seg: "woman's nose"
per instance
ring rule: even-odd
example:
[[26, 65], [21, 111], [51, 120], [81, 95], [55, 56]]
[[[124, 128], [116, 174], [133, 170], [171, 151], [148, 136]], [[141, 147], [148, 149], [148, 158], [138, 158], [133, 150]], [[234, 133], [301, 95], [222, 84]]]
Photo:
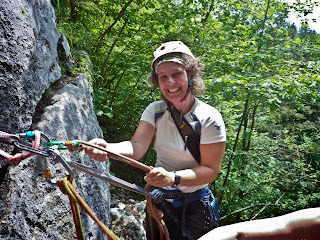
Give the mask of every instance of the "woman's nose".
[[169, 76], [168, 79], [168, 83], [175, 83], [175, 81], [173, 77]]

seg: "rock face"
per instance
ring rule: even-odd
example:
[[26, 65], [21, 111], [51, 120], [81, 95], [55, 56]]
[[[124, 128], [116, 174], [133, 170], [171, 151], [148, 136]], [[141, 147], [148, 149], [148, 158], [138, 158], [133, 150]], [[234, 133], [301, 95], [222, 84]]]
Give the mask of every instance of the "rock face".
[[125, 196], [116, 196], [112, 199], [111, 204], [110, 212], [111, 218], [111, 228], [114, 233], [121, 239], [129, 239], [136, 240], [134, 239], [145, 240], [146, 238], [145, 223], [144, 223], [146, 215], [145, 210], [146, 212], [146, 201], [139, 202]]
[[[0, 130], [9, 133], [18, 133], [28, 130], [39, 130], [45, 133], [52, 141], [80, 139], [86, 140], [103, 136], [93, 110], [91, 87], [85, 74], [74, 77], [61, 76], [60, 64], [64, 66], [72, 66], [72, 61], [66, 40], [61, 36], [56, 27], [54, 11], [49, 0], [0, 0], [0, 126]], [[40, 156], [34, 156], [22, 161], [18, 166], [8, 166], [6, 159], [0, 157], [0, 239], [76, 239], [76, 235], [68, 198], [55, 186], [49, 185], [44, 179], [43, 170], [49, 166], [54, 177], [63, 177], [68, 173], [61, 164], [54, 163], [51, 159]], [[109, 225], [110, 200], [109, 185], [105, 182], [79, 172], [75, 172], [75, 178], [78, 191], [102, 222]], [[107, 239], [98, 226], [85, 212], [81, 210], [81, 215], [86, 239]], [[66, 158], [92, 166], [108, 172], [108, 165], [90, 160], [81, 152], [66, 153], [62, 152]], [[0, 148], [10, 153], [15, 149], [4, 144], [0, 144]]]
[[58, 60], [57, 45], [60, 35], [56, 29], [54, 11], [49, 0], [1, 0], [0, 9], [0, 92], [1, 111], [0, 118], [0, 128], [12, 131], [19, 131], [29, 129], [32, 122], [32, 117], [36, 106], [45, 90], [55, 81], [60, 78], [61, 74]]

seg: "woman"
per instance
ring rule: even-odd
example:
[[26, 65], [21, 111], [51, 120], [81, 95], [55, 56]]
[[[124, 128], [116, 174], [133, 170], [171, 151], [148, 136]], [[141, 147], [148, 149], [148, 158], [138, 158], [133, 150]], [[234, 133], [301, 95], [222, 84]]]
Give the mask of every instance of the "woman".
[[[163, 100], [152, 103], [145, 109], [135, 133], [131, 140], [118, 143], [107, 143], [102, 139], [94, 139], [90, 141], [112, 151], [117, 152], [138, 160], [146, 153], [154, 137], [155, 141], [154, 145], [157, 153], [157, 159], [155, 167], [144, 177], [145, 181], [152, 186], [151, 190], [163, 193], [180, 192], [178, 199], [172, 196], [157, 206], [165, 212], [164, 220], [169, 231], [170, 239], [197, 239], [218, 225], [218, 207], [207, 185], [217, 179], [224, 153], [226, 137], [224, 123], [220, 113], [214, 108], [197, 99], [194, 95], [199, 94], [205, 89], [201, 76], [202, 72], [202, 65], [185, 44], [180, 41], [173, 41], [162, 44], [154, 53], [154, 59], [152, 63], [152, 72], [148, 79], [154, 87], [159, 87], [162, 93]], [[193, 129], [188, 132], [201, 129], [197, 140], [193, 146], [198, 147], [198, 157], [191, 151], [193, 138], [179, 134], [178, 126], [183, 130], [186, 124], [190, 124]], [[99, 161], [104, 161], [108, 159], [107, 154], [89, 147], [86, 152], [90, 157]], [[146, 220], [147, 238], [151, 238], [150, 226]], [[154, 225], [154, 238], [158, 238], [157, 226]]]

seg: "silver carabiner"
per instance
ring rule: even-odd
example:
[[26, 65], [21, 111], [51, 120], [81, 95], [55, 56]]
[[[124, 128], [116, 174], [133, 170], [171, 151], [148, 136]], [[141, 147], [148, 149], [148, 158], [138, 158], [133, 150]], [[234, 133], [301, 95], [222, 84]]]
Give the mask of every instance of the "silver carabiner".
[[[51, 157], [54, 161], [56, 163], [61, 163], [68, 172], [70, 182], [72, 182], [74, 178], [74, 173], [68, 163], [64, 156], [60, 153], [58, 149], [51, 147], [47, 149], [48, 154], [49, 152], [49, 157]], [[45, 177], [47, 182], [52, 185], [57, 185], [57, 184], [56, 180], [53, 180], [49, 169], [45, 169], [47, 170], [44, 170]]]

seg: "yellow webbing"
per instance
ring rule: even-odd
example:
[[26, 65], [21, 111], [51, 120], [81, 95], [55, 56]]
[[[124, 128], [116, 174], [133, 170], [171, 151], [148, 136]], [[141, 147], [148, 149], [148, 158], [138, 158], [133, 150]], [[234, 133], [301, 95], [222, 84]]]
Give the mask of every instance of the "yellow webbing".
[[[79, 194], [76, 190], [75, 187], [74, 180], [72, 185], [66, 176], [62, 179], [56, 180], [59, 187], [63, 193], [69, 196], [71, 206], [71, 208], [73, 204], [76, 206], [80, 205], [82, 209], [84, 209], [90, 216], [101, 228], [112, 240], [120, 240], [109, 228], [102, 223]], [[83, 238], [79, 238], [78, 232], [77, 228], [77, 233], [78, 239], [84, 239], [83, 230], [80, 218], [79, 208], [76, 213], [78, 216], [76, 217], [80, 220], [76, 223], [76, 220], [75, 222], [76, 226], [81, 224], [81, 229], [78, 230], [82, 232], [82, 236]]]
[[[72, 191], [70, 189], [68, 185], [69, 182], [67, 177], [65, 177], [65, 178], [57, 180], [57, 184], [62, 192], [67, 195], [68, 195], [71, 208], [73, 215], [74, 222], [75, 224], [76, 232], [78, 240], [83, 240], [85, 239], [80, 214], [78, 203], [78, 202]], [[75, 187], [75, 183], [73, 179], [72, 183], [73, 187]]]

